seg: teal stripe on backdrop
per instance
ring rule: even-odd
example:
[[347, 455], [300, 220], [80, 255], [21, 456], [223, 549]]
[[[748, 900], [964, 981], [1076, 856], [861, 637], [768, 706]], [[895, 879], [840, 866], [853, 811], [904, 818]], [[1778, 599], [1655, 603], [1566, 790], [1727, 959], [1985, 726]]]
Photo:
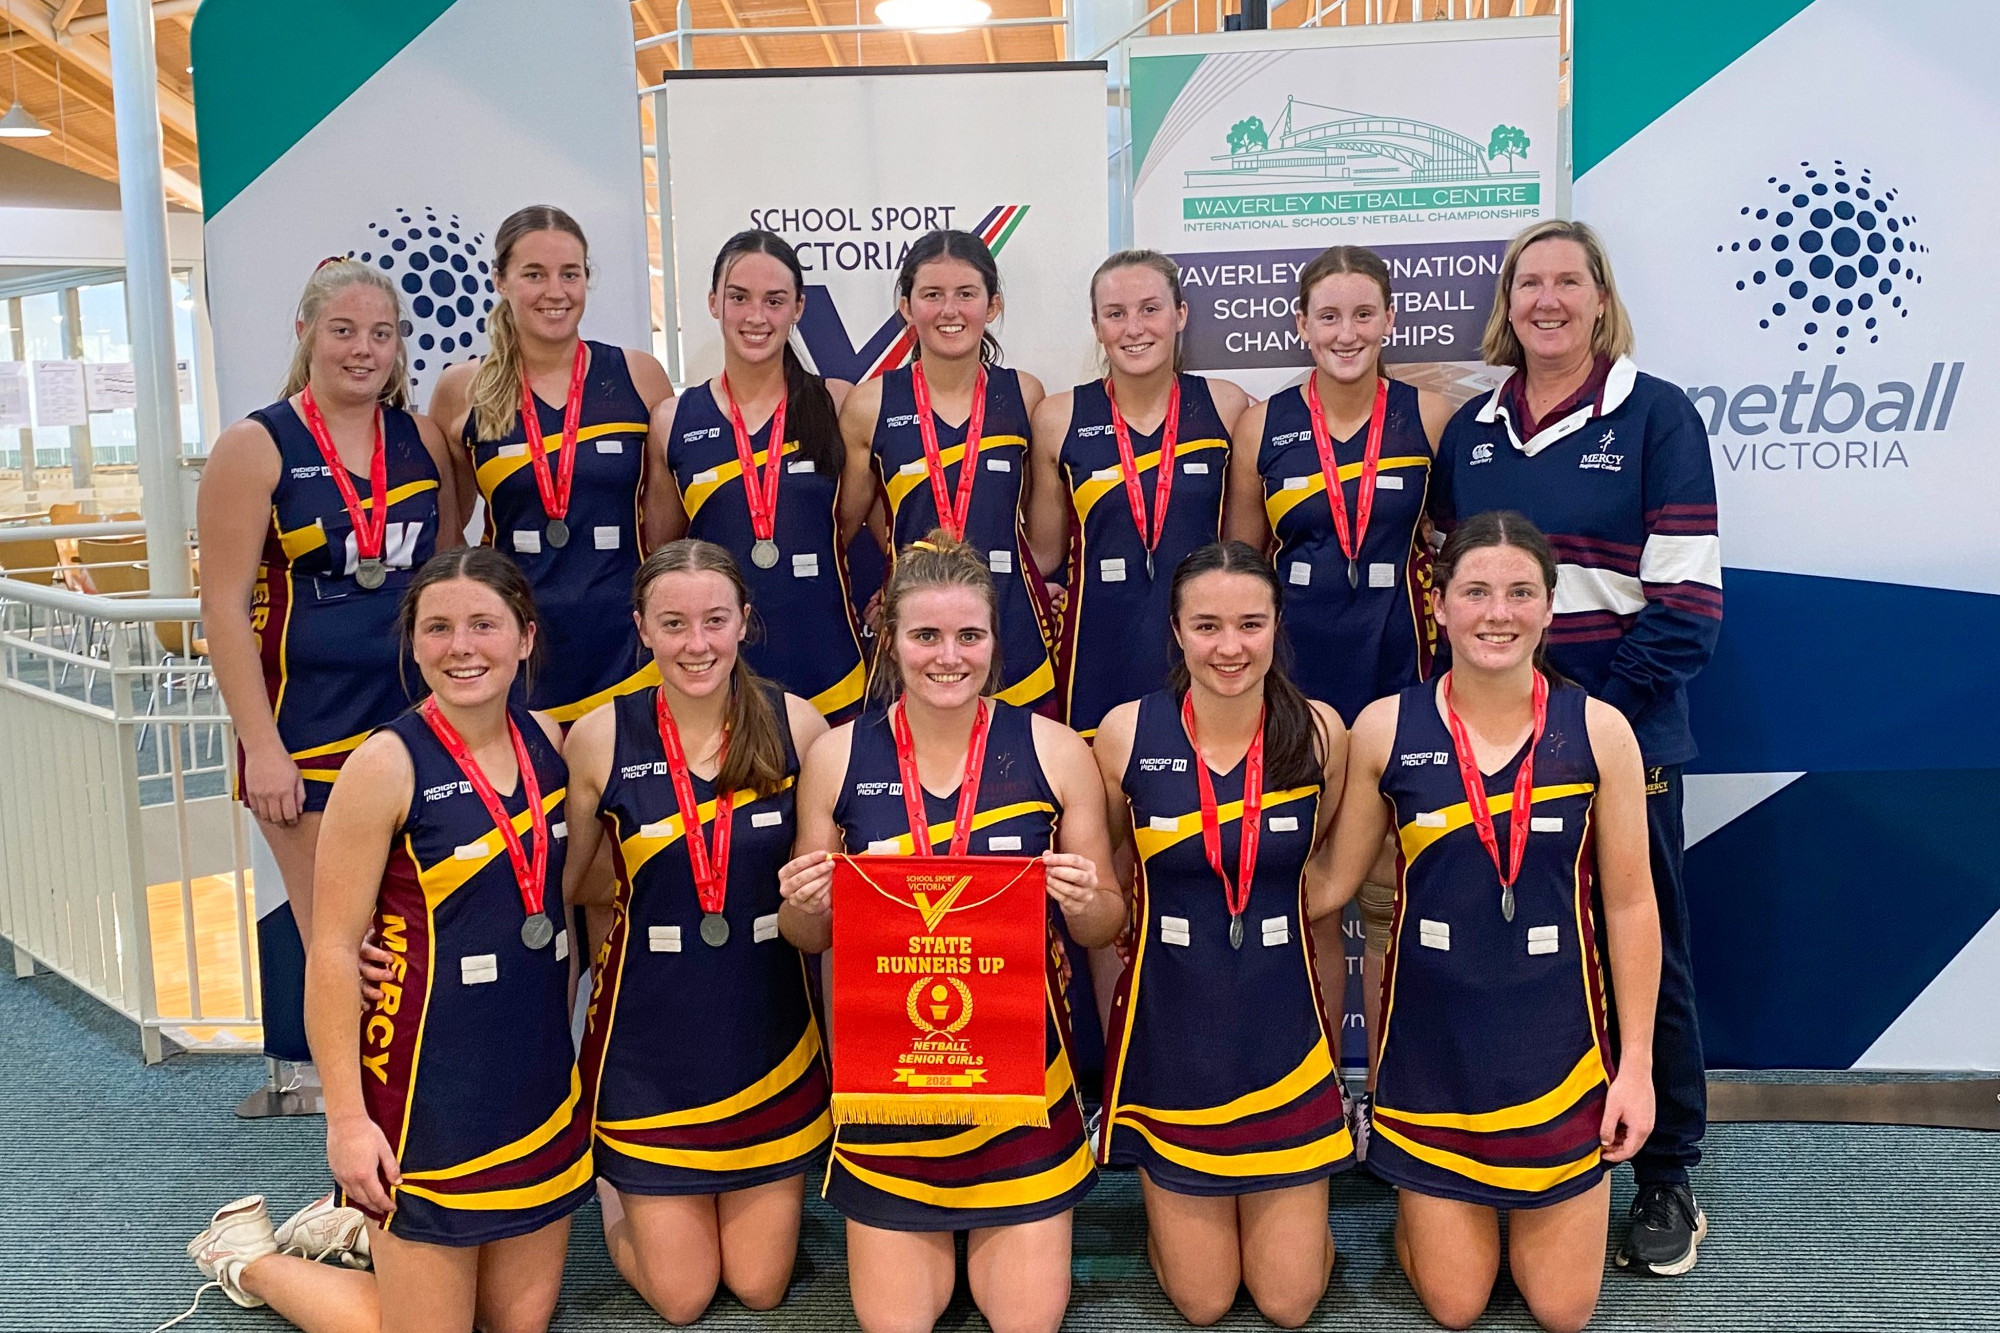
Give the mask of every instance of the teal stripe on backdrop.
[[[458, 0], [275, 0], [206, 0], [197, 12], [191, 35], [204, 212], [210, 219]], [[394, 151], [398, 129], [393, 114], [383, 119], [384, 151]]]
[[1575, 0], [1573, 172], [1579, 178], [1668, 110], [1813, 2], [1809, 0], [1684, 0], [1671, 4], [1641, 4], [1631, 0]]

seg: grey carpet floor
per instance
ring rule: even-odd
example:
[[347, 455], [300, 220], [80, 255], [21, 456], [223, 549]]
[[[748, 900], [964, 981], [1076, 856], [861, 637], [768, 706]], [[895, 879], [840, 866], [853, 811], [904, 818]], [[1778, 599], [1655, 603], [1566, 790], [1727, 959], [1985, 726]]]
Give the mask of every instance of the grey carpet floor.
[[[217, 1204], [249, 1191], [265, 1192], [279, 1217], [325, 1188], [319, 1120], [237, 1121], [233, 1104], [262, 1080], [260, 1060], [182, 1056], [145, 1068], [131, 1026], [52, 976], [22, 981], [0, 978], [0, 1332], [147, 1330], [182, 1309], [200, 1278], [182, 1248]], [[1695, 1273], [1670, 1282], [1608, 1272], [1594, 1330], [2000, 1330], [2000, 1135], [1912, 1128], [1724, 1125], [1713, 1128], [1696, 1184], [1713, 1228]], [[1147, 1270], [1137, 1186], [1130, 1174], [1109, 1174], [1076, 1214], [1076, 1286], [1067, 1327], [1074, 1330], [1185, 1329]], [[1340, 1252], [1331, 1288], [1309, 1327], [1328, 1331], [1432, 1329], [1393, 1261], [1391, 1191], [1359, 1171], [1333, 1181], [1331, 1222]], [[838, 1217], [809, 1200], [797, 1279], [781, 1310], [755, 1315], [722, 1296], [698, 1327], [734, 1332], [851, 1329]], [[578, 1215], [556, 1330], [664, 1330], [609, 1265], [594, 1203]], [[266, 1310], [240, 1310], [212, 1292], [184, 1329], [268, 1333], [285, 1325]], [[1533, 1330], [1525, 1306], [1504, 1282], [1479, 1329]], [[984, 1333], [962, 1287], [941, 1328]], [[1238, 1330], [1270, 1328], [1244, 1297], [1220, 1327]], [[1618, 1180], [1614, 1217], [1629, 1203], [1629, 1177]]]

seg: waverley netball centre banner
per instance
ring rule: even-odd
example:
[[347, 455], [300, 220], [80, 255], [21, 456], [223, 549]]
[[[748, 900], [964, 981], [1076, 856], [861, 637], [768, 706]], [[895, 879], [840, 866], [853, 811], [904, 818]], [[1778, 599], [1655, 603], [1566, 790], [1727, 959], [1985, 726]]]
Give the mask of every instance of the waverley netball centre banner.
[[666, 310], [678, 313], [679, 382], [693, 382], [719, 372], [722, 344], [706, 303], [714, 255], [731, 233], [754, 227], [776, 232], [796, 247], [808, 282], [799, 334], [810, 362], [825, 376], [857, 381], [905, 363], [913, 344], [895, 310], [895, 277], [909, 246], [929, 230], [948, 227], [977, 233], [994, 249], [1007, 310], [995, 329], [1009, 362], [1063, 387], [1094, 373], [1086, 289], [1107, 232], [1104, 65], [1070, 64], [809, 71], [668, 71], [655, 107], [660, 136], [661, 217], [673, 263]]
[[1700, 1007], [1712, 1065], [2000, 1070], [2000, 872], [1984, 845], [2000, 808], [2000, 725], [1992, 666], [2000, 647], [2000, 460], [1990, 425], [2000, 413], [2000, 278], [1991, 243], [2000, 182], [1976, 146], [2000, 141], [2000, 89], [1992, 75], [2000, 8], [1978, 0], [1883, 6], [1873, 0], [1694, 0], [1665, 7], [1593, 0], [1577, 5], [1574, 116], [1577, 213], [1602, 229], [1636, 328], [1639, 365], [1686, 388], [1710, 436], [1722, 528], [1727, 606], [1718, 654], [1691, 690], [1699, 757], [1687, 778], [1688, 882]]
[[1261, 397], [1294, 380], [1308, 361], [1294, 323], [1298, 272], [1320, 251], [1337, 243], [1370, 246], [1390, 264], [1396, 287], [1396, 325], [1385, 359], [1403, 364], [1398, 376], [1462, 399], [1477, 387], [1480, 337], [1506, 241], [1525, 224], [1565, 212], [1568, 182], [1557, 119], [1558, 26], [1553, 18], [1382, 25], [1143, 39], [1131, 46], [1132, 219], [1135, 243], [1170, 253], [1181, 263], [1190, 313], [1186, 337], [1188, 368], [1227, 375]]

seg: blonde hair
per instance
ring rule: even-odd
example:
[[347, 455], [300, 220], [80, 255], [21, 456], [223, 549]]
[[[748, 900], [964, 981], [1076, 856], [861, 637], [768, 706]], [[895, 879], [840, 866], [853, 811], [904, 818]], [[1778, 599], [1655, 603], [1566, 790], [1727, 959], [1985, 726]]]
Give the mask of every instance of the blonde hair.
[[1573, 241], [1583, 249], [1591, 275], [1598, 286], [1603, 309], [1590, 337], [1592, 353], [1614, 359], [1631, 354], [1634, 336], [1627, 311], [1618, 295], [1606, 252], [1596, 232], [1585, 223], [1551, 218], [1527, 227], [1512, 240], [1505, 254], [1480, 349], [1485, 364], [1524, 369], [1526, 356], [1510, 320], [1511, 293], [1522, 254], [1532, 244], [1553, 239]]
[[870, 697], [886, 701], [900, 696], [903, 685], [893, 646], [899, 629], [903, 601], [910, 593], [930, 588], [967, 587], [979, 593], [988, 608], [994, 650], [986, 681], [981, 686], [980, 694], [992, 694], [1001, 680], [1001, 656], [998, 631], [997, 593], [984, 556], [968, 543], [952, 539], [941, 527], [898, 551], [882, 593], [881, 621], [868, 688]]
[[[1097, 267], [1090, 280], [1091, 325], [1096, 326], [1098, 312], [1097, 291], [1100, 280], [1110, 273], [1125, 268], [1143, 268], [1157, 273], [1165, 282], [1172, 305], [1178, 311], [1186, 306], [1177, 262], [1163, 253], [1150, 249], [1128, 249], [1111, 254]], [[1178, 374], [1184, 370], [1184, 331], [1175, 333], [1172, 362], [1173, 371]], [[1097, 367], [1100, 375], [1109, 374], [1108, 356], [1101, 343], [1097, 350]]]
[[[468, 386], [468, 402], [475, 440], [497, 440], [508, 434], [521, 411], [522, 361], [510, 304], [504, 299], [497, 302], [488, 317], [489, 350]], [[566, 211], [551, 205], [532, 205], [513, 212], [502, 223], [495, 233], [493, 275], [496, 282], [505, 276], [514, 246], [525, 236], [542, 231], [558, 231], [574, 237], [584, 249], [588, 275], [588, 243], [578, 223]]]
[[373, 287], [389, 298], [397, 328], [396, 354], [392, 368], [378, 394], [378, 403], [405, 411], [411, 407], [406, 349], [402, 334], [402, 309], [399, 293], [384, 272], [351, 257], [335, 257], [322, 262], [310, 276], [299, 299], [295, 320], [302, 326], [286, 374], [280, 397], [288, 398], [302, 391], [308, 384], [319, 319], [331, 297], [348, 287], [357, 284]]

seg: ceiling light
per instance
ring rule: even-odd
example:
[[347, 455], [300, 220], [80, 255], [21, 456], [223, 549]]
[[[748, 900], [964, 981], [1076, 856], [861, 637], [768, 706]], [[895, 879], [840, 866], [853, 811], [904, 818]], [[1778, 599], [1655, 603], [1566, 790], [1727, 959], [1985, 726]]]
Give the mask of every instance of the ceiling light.
[[43, 125], [22, 105], [17, 100], [0, 120], [0, 138], [32, 138], [49, 136], [52, 131]]
[[971, 25], [985, 21], [992, 14], [991, 6], [984, 0], [881, 0], [874, 9], [877, 20], [886, 26], [931, 34], [947, 34], [965, 31]]

